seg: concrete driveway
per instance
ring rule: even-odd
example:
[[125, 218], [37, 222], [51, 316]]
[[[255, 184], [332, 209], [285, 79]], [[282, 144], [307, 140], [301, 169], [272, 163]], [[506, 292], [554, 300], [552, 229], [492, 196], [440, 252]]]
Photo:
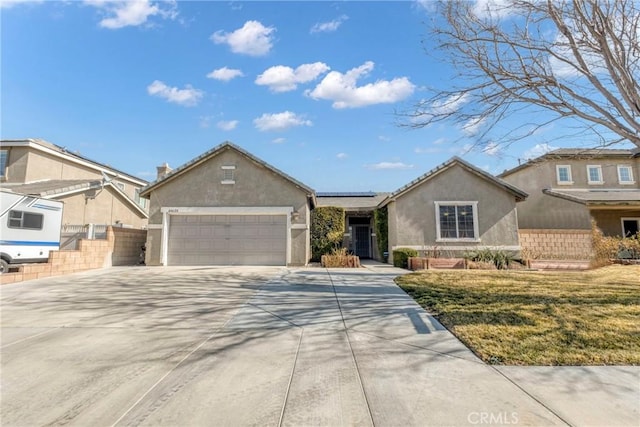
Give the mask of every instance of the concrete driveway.
[[[394, 426], [507, 424], [530, 425], [584, 424], [570, 412], [554, 406], [543, 390], [536, 394], [535, 373], [500, 371], [484, 364], [391, 282], [400, 271], [386, 267], [346, 270], [261, 268], [111, 268], [110, 269], [1, 287], [2, 343], [2, 426], [71, 424], [85, 426], [165, 425], [169, 426], [320, 425], [365, 425]], [[637, 372], [623, 371], [629, 382], [614, 390], [631, 390], [613, 406], [623, 408], [621, 422], [637, 425], [637, 413], [627, 408], [634, 405], [634, 381], [638, 380]]]

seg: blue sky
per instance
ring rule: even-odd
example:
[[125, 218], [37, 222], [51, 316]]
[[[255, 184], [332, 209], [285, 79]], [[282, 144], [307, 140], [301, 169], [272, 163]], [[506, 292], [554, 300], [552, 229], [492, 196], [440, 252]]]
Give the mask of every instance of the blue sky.
[[118, 2], [105, 0], [24, 2], [2, 0], [1, 10], [1, 138], [42, 138], [147, 180], [155, 179], [155, 166], [167, 162], [174, 168], [224, 141], [233, 142], [318, 191], [393, 191], [456, 154], [495, 174], [514, 165], [549, 142], [549, 134], [536, 135], [509, 148], [467, 151], [474, 138], [455, 125], [439, 125], [413, 131], [399, 126], [395, 111], [402, 111], [426, 95], [426, 88], [446, 86], [455, 72], [424, 50], [434, 53], [424, 22], [432, 18], [429, 9], [416, 2], [186, 2], [158, 1]]

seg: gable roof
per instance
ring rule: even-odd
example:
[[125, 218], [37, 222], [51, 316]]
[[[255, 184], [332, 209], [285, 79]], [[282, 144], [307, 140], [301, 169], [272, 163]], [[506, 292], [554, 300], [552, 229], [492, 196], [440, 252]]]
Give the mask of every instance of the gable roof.
[[565, 159], [589, 159], [606, 158], [627, 159], [640, 157], [640, 149], [590, 149], [568, 148], [560, 148], [544, 154], [503, 172], [497, 176], [501, 178], [512, 174], [521, 170], [548, 160]]
[[381, 207], [410, 191], [419, 185], [433, 178], [454, 166], [458, 165], [471, 173], [499, 187], [512, 194], [516, 199], [516, 201], [524, 201], [528, 196], [528, 194], [516, 187], [484, 171], [456, 156], [455, 156], [445, 162], [392, 193], [389, 197], [381, 202], [379, 206]]
[[42, 139], [29, 138], [27, 139], [14, 139], [0, 140], [0, 146], [4, 147], [29, 147], [66, 160], [112, 176], [129, 181], [138, 185], [143, 186], [149, 183], [145, 180], [134, 176], [119, 170], [108, 165], [97, 162], [81, 155], [77, 152], [72, 152], [63, 147], [57, 145]]
[[140, 190], [140, 197], [148, 197], [152, 191], [181, 175], [205, 162], [219, 154], [224, 150], [231, 149], [246, 157], [253, 162], [275, 173], [296, 186], [307, 192], [312, 199], [313, 206], [315, 203], [315, 191], [309, 187], [269, 164], [236, 145], [227, 141], [211, 149], [173, 170], [163, 177], [149, 184]]
[[148, 213], [133, 200], [128, 197], [119, 187], [110, 181], [105, 183], [103, 180], [80, 179], [75, 180], [49, 180], [23, 184], [13, 183], [3, 183], [3, 190], [26, 195], [31, 195], [47, 199], [56, 199], [91, 190], [97, 190], [108, 187], [113, 191], [121, 196], [127, 203], [134, 210], [143, 218], [148, 218]]

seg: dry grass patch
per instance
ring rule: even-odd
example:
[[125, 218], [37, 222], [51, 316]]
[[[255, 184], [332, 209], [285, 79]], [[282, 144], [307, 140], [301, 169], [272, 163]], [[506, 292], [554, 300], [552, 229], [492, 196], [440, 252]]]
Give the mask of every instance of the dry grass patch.
[[533, 365], [640, 365], [640, 266], [614, 266], [583, 272], [481, 271], [428, 271], [406, 275], [396, 279], [399, 285], [486, 362], [494, 364]]

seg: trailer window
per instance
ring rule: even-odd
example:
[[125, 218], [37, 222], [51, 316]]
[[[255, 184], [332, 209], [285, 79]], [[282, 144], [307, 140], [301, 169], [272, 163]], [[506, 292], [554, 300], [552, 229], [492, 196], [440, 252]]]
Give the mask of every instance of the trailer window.
[[8, 227], [11, 228], [29, 229], [38, 230], [42, 229], [43, 225], [43, 215], [39, 214], [13, 210], [9, 212], [8, 223]]

